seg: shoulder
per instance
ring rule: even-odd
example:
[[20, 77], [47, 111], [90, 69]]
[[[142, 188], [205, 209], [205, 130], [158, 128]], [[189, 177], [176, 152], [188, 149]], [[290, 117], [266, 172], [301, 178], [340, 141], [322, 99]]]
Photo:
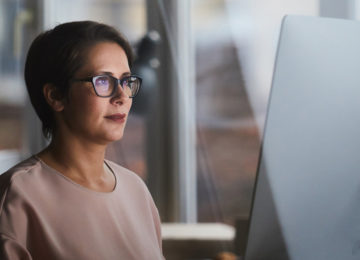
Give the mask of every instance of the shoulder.
[[117, 178], [117, 188], [123, 192], [124, 192], [123, 196], [128, 196], [132, 202], [139, 201], [139, 200], [146, 204], [144, 206], [146, 205], [150, 211], [154, 219], [156, 219], [157, 223], [160, 223], [160, 220], [157, 208], [149, 191], [144, 181], [135, 173], [111, 161], [107, 160], [105, 161], [114, 172]]
[[18, 180], [18, 179], [27, 178], [35, 171], [40, 167], [40, 162], [33, 156], [17, 164], [8, 170], [4, 173], [0, 175], [0, 189], [1, 191], [5, 188]]
[[134, 182], [138, 182], [140, 184], [144, 185], [144, 182], [137, 174], [130, 170], [122, 166], [121, 166], [114, 162], [109, 160], [105, 160], [106, 163], [114, 173], [115, 174], [117, 178], [129, 180]]
[[4, 176], [15, 176], [20, 174], [20, 175], [29, 171], [35, 167], [39, 164], [39, 160], [37, 160], [35, 156], [32, 156], [20, 162], [5, 172], [0, 175], [0, 178]]
[[150, 195], [150, 194], [146, 185], [144, 181], [137, 174], [132, 171], [109, 160], [105, 160], [106, 163], [114, 173], [116, 177], [117, 181], [117, 185], [121, 187], [121, 189], [130, 189], [133, 191], [142, 191], [142, 193], [146, 193], [146, 195]]
[[20, 191], [27, 186], [28, 180], [32, 179], [34, 175], [38, 172], [39, 167], [39, 161], [33, 156], [19, 163], [8, 170], [4, 173], [0, 175], [0, 212], [2, 208], [6, 197], [9, 192], [14, 190], [18, 190]]

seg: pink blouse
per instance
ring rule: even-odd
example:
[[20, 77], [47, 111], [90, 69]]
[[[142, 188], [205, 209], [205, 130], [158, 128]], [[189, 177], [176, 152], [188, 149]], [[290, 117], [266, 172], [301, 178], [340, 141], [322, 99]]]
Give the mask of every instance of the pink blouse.
[[147, 259], [151, 260], [163, 259], [161, 239], [160, 221], [157, 209], [146, 186], [138, 176], [126, 169], [110, 161], [105, 161], [116, 177], [116, 185], [113, 191], [108, 193], [99, 192], [88, 189], [76, 183], [50, 167], [34, 156], [17, 165], [0, 176], [0, 259], [20, 260], [58, 260], [78, 260]]

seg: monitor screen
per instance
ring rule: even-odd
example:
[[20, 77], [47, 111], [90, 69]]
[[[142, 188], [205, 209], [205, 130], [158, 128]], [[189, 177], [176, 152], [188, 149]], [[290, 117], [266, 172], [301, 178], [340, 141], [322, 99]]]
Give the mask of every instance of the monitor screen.
[[286, 16], [283, 21], [279, 42], [273, 80], [253, 202], [245, 260], [275, 259], [316, 260], [343, 260], [360, 259], [360, 77], [360, 22], [327, 18], [299, 16]]

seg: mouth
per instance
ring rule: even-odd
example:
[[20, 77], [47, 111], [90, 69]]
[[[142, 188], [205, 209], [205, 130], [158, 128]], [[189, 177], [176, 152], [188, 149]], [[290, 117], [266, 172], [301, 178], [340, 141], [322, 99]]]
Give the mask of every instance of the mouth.
[[106, 116], [105, 117], [105, 118], [113, 121], [114, 122], [120, 123], [124, 123], [126, 119], [126, 114], [124, 113], [116, 113], [118, 114], [114, 114]]

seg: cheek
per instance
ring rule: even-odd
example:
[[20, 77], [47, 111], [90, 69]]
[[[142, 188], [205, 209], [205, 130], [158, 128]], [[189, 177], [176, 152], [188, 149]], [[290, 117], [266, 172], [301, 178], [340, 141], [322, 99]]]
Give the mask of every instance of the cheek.
[[83, 113], [86, 114], [86, 117], [90, 123], [94, 123], [99, 120], [103, 119], [103, 118], [106, 114], [106, 113], [108, 106], [109, 105], [104, 102], [98, 102], [102, 100], [99, 100], [95, 101], [89, 101], [84, 104], [83, 105]]
[[70, 101], [69, 108], [68, 112], [69, 116], [73, 116], [77, 118], [77, 120], [83, 121], [84, 119], [91, 118], [95, 121], [95, 118], [102, 114], [104, 110], [104, 105], [99, 98], [86, 95], [81, 95], [83, 96], [73, 96], [73, 97]]
[[134, 100], [130, 99], [127, 105], [127, 108], [129, 112], [132, 106], [132, 101]]

